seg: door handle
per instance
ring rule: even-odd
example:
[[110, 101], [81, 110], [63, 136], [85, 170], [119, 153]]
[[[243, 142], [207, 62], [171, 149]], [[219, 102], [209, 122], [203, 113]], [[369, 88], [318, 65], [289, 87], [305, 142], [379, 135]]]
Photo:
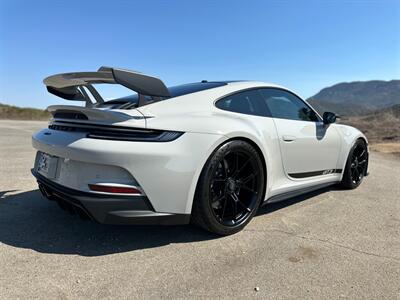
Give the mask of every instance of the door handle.
[[297, 139], [296, 138], [296, 137], [289, 135], [283, 135], [282, 137], [283, 141], [287, 142], [291, 142]]

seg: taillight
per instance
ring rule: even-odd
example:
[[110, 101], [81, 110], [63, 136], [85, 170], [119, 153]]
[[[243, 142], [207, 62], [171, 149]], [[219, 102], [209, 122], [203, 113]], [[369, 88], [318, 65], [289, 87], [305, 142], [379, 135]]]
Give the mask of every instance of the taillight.
[[65, 121], [53, 121], [48, 127], [49, 129], [61, 131], [84, 132], [88, 138], [110, 140], [141, 142], [168, 142], [173, 141], [183, 135], [183, 132], [169, 131], [126, 127], [95, 124], [84, 124]]
[[143, 193], [140, 189], [133, 187], [118, 186], [104, 185], [92, 184], [88, 184], [90, 190], [99, 192], [114, 193], [123, 194], [142, 195]]

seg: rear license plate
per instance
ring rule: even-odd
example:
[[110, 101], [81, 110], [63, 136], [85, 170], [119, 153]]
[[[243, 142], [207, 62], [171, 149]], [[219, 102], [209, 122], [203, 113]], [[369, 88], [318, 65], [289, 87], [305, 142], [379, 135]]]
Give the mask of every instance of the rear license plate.
[[55, 178], [56, 174], [58, 161], [58, 157], [52, 156], [48, 154], [40, 152], [37, 161], [37, 172], [48, 178]]

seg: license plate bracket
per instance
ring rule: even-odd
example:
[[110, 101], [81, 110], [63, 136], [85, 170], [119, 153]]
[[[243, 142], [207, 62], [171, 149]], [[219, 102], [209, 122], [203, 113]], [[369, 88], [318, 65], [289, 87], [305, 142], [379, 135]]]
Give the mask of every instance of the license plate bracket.
[[54, 178], [56, 177], [58, 161], [58, 157], [50, 155], [46, 153], [40, 152], [38, 152], [36, 160], [36, 171], [42, 175], [48, 178]]

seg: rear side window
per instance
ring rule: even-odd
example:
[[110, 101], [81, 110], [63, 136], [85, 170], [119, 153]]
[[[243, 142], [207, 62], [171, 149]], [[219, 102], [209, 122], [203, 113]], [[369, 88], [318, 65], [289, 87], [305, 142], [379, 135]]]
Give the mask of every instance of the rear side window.
[[279, 89], [271, 88], [267, 88], [265, 89], [260, 89], [260, 93], [263, 95], [265, 104], [266, 104], [270, 113], [273, 118], [280, 118], [285, 119], [316, 122], [319, 121], [318, 117], [314, 111], [303, 101], [299, 98], [290, 92]]
[[260, 93], [256, 90], [249, 90], [233, 94], [217, 101], [215, 105], [218, 108], [229, 111], [234, 112], [245, 114], [260, 116], [264, 116], [261, 104], [263, 99]]

